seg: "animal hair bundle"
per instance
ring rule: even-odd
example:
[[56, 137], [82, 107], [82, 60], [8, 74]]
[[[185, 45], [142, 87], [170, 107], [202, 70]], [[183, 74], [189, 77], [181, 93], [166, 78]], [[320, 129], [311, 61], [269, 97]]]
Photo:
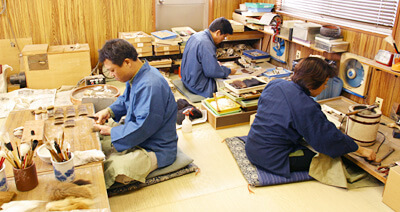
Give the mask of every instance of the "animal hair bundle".
[[94, 194], [92, 190], [92, 186], [90, 184], [88, 185], [84, 185], [80, 186], [73, 183], [67, 182], [52, 182], [54, 183], [49, 183], [46, 188], [47, 192], [49, 195], [49, 199], [50, 201], [54, 201], [64, 199], [68, 197], [74, 197], [79, 198], [79, 197], [83, 198], [92, 199], [94, 198]]
[[94, 205], [94, 201], [93, 200], [79, 197], [80, 198], [71, 197], [67, 197], [66, 199], [55, 201], [47, 203], [46, 207], [46, 211], [68, 211], [82, 209], [89, 209]]

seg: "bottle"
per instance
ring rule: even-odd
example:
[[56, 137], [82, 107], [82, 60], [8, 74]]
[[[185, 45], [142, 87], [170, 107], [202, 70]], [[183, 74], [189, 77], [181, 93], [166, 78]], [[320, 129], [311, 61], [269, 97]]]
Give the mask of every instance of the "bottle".
[[191, 111], [191, 109], [188, 109], [182, 112], [185, 114], [185, 118], [182, 122], [182, 131], [185, 133], [190, 133], [192, 130], [192, 123], [190, 119], [189, 118], [189, 114]]

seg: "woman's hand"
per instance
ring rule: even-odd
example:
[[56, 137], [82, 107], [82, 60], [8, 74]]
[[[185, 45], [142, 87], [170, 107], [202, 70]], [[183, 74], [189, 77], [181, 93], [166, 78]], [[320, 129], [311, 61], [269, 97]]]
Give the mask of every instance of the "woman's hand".
[[371, 149], [359, 146], [358, 150], [354, 153], [356, 153], [362, 157], [366, 158], [367, 160], [374, 161], [376, 159], [376, 155], [374, 151]]

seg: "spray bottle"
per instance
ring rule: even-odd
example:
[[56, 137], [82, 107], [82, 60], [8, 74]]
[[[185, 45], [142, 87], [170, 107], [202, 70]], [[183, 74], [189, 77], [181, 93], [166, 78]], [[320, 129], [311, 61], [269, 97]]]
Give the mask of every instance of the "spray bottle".
[[182, 131], [185, 133], [190, 133], [192, 130], [192, 123], [190, 119], [189, 118], [189, 114], [192, 114], [192, 109], [194, 108], [189, 108], [185, 110], [181, 113], [185, 114], [185, 118], [182, 122]]

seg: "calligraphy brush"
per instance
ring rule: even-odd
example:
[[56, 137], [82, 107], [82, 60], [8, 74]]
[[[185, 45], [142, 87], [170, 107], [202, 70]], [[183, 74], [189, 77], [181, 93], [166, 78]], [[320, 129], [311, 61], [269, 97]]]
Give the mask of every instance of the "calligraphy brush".
[[21, 166], [18, 155], [14, 149], [12, 145], [9, 140], [4, 141], [6, 142], [5, 144], [6, 148], [10, 151], [8, 152], [11, 152], [13, 156], [13, 160], [14, 160], [18, 168], [22, 167]]
[[11, 160], [9, 156], [8, 158], [8, 156], [2, 149], [0, 152], [0, 157], [7, 159], [10, 164], [14, 167], [16, 168], [16, 166], [12, 159]]
[[30, 166], [32, 163], [32, 158], [35, 150], [39, 142], [39, 141], [35, 139], [35, 140], [32, 141], [32, 145], [31, 150], [29, 153], [30, 153], [28, 158], [28, 162], [30, 162], [26, 165]]
[[28, 156], [29, 152], [31, 148], [30, 144], [26, 143], [22, 143], [20, 146], [20, 152], [22, 165], [21, 166], [22, 169], [26, 167]]
[[387, 36], [384, 40], [385, 41], [391, 45], [392, 46], [393, 46], [396, 52], [396, 53], [400, 53], [395, 42], [395, 41], [391, 35]]

